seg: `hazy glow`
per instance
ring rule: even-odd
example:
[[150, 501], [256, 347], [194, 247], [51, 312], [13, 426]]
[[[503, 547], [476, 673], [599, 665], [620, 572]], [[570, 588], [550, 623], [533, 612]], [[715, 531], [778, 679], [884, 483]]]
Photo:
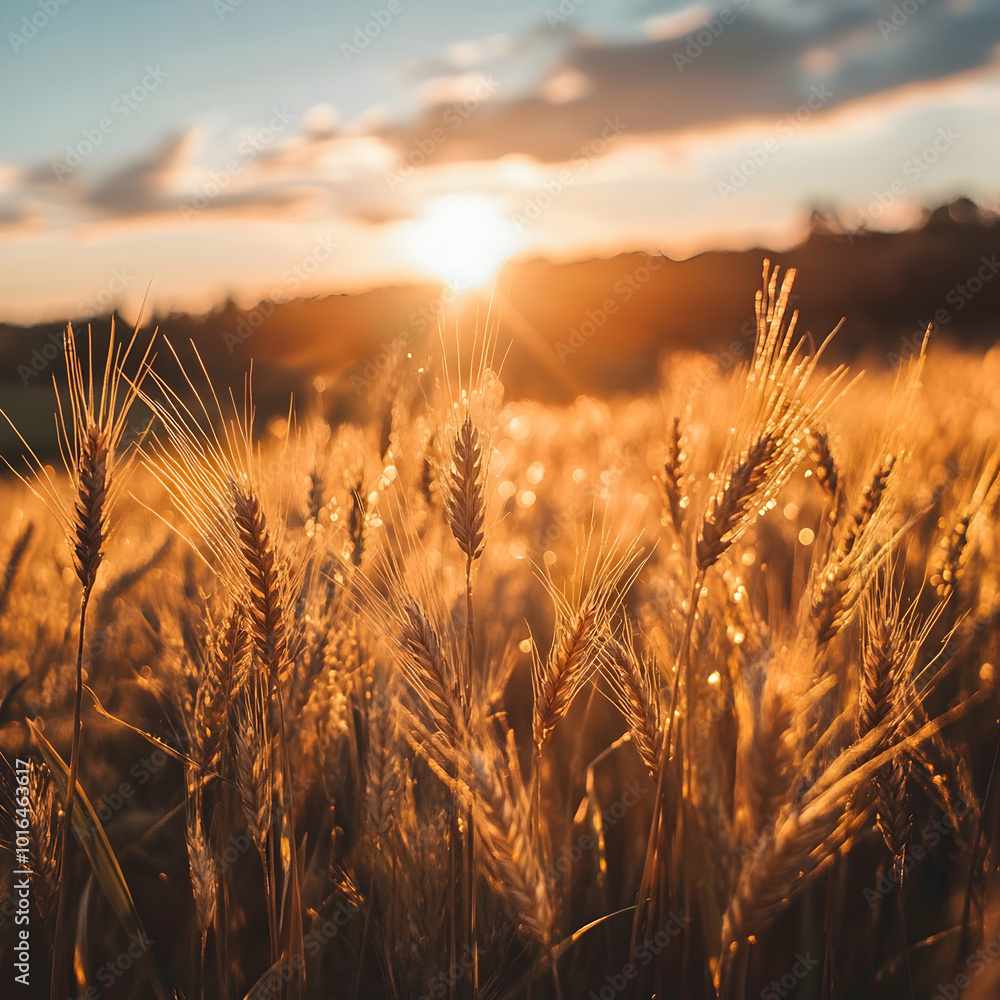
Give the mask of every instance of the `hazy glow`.
[[438, 197], [427, 204], [423, 217], [414, 224], [410, 232], [410, 253], [417, 266], [438, 276], [458, 288], [465, 289], [481, 285], [489, 281], [515, 248], [516, 242], [513, 224], [505, 217], [499, 203], [484, 195], [464, 194]]

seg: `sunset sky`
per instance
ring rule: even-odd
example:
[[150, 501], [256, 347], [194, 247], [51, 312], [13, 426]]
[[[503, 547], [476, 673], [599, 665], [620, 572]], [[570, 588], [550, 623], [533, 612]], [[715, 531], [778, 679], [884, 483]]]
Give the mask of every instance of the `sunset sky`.
[[133, 311], [150, 283], [155, 308], [205, 309], [229, 294], [244, 302], [437, 277], [468, 285], [489, 276], [505, 257], [578, 258], [640, 247], [682, 256], [712, 247], [785, 246], [802, 237], [811, 208], [836, 209], [845, 223], [897, 229], [919, 219], [919, 209], [964, 194], [996, 209], [1000, 190], [1000, 5], [994, 0], [908, 0], [897, 2], [746, 0], [696, 4], [583, 0], [487, 3], [417, 0], [264, 3], [260, 0], [179, 0], [157, 4], [109, 0], [9, 0], [0, 14], [0, 87], [4, 108], [0, 165], [0, 320], [59, 320], [112, 302]]

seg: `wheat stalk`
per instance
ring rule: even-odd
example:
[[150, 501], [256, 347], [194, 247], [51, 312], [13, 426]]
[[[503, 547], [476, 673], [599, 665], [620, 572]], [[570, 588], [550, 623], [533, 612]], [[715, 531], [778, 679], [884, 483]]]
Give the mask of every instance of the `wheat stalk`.
[[468, 773], [461, 785], [475, 818], [474, 830], [483, 848], [479, 854], [489, 882], [505, 902], [521, 929], [540, 944], [547, 944], [551, 933], [552, 914], [540, 858], [530, 831], [530, 798], [521, 780], [514, 747], [511, 740], [504, 755], [491, 741], [480, 738], [468, 754]]
[[[680, 713], [680, 677], [686, 676], [682, 748], [690, 743], [690, 726], [695, 708], [692, 695], [690, 643], [707, 572], [752, 525], [759, 514], [771, 506], [801, 457], [810, 422], [824, 419], [846, 372], [841, 366], [819, 379], [815, 377], [821, 356], [836, 328], [813, 355], [804, 355], [803, 341], [794, 342], [797, 312], [786, 322], [785, 315], [796, 271], [788, 270], [778, 291], [778, 269], [765, 260], [763, 268], [763, 288], [755, 297], [757, 335], [738, 417], [730, 435], [717, 491], [711, 496], [694, 549], [690, 589], [683, 632], [676, 656], [670, 715], [658, 772], [658, 785], [631, 940], [633, 950], [651, 925], [654, 902], [652, 890], [660, 871], [659, 854], [665, 773], [673, 748], [674, 724]], [[690, 782], [690, 755], [685, 755], [686, 767]]]
[[[270, 907], [272, 962], [279, 961], [278, 922], [279, 895], [274, 854], [279, 852], [285, 879], [285, 909], [289, 921], [283, 947], [287, 953], [301, 948], [302, 928], [293, 780], [282, 685], [290, 664], [288, 648], [288, 595], [293, 586], [290, 572], [280, 554], [280, 537], [273, 533], [261, 496], [253, 436], [254, 406], [249, 377], [246, 382], [243, 414], [239, 413], [230, 393], [234, 417], [227, 417], [209, 380], [208, 389], [221, 425], [221, 432], [213, 428], [208, 407], [181, 364], [182, 375], [196, 395], [204, 420], [199, 420], [174, 389], [154, 373], [162, 397], [156, 399], [142, 393], [165, 429], [166, 445], [153, 436], [157, 447], [144, 449], [144, 463], [167, 492], [213, 558], [210, 567], [228, 584], [239, 604], [246, 608], [248, 633], [265, 676], [268, 704], [276, 716], [278, 774], [269, 776], [269, 798], [280, 817], [280, 828], [267, 831], [268, 898]], [[252, 778], [244, 752], [244, 784]], [[296, 983], [301, 987], [304, 969], [299, 969]], [[267, 714], [262, 708], [256, 715], [263, 721]], [[288, 847], [280, 851], [278, 838]]]
[[[71, 325], [64, 330], [63, 343], [68, 383], [68, 413], [65, 409], [54, 377], [57, 433], [61, 454], [73, 491], [68, 503], [47, 469], [4, 413], [28, 452], [33, 482], [8, 466], [43, 501], [62, 526], [71, 552], [74, 569], [83, 589], [80, 604], [73, 728], [66, 802], [62, 833], [62, 873], [70, 872], [70, 834], [80, 762], [82, 726], [83, 659], [88, 607], [109, 536], [111, 515], [132, 460], [130, 448], [121, 448], [130, 412], [147, 372], [152, 341], [141, 359], [135, 381], [122, 389], [123, 371], [139, 331], [124, 348], [116, 344], [113, 322], [100, 391], [95, 393], [92, 336], [88, 335], [88, 371], [85, 378]], [[54, 938], [53, 965], [50, 997], [56, 1000], [63, 987], [66, 973], [60, 954], [63, 937], [67, 899], [66, 879], [61, 881]]]
[[401, 629], [397, 639], [401, 654], [401, 664], [407, 680], [429, 710], [439, 730], [457, 742], [461, 715], [458, 681], [453, 667], [445, 655], [434, 627], [415, 599], [411, 597], [401, 608]]

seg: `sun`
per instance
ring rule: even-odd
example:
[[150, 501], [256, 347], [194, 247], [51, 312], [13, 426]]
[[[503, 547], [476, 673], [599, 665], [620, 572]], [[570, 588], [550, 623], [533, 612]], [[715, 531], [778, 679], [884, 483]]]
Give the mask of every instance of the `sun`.
[[410, 233], [410, 254], [421, 269], [433, 273], [460, 290], [470, 289], [488, 282], [514, 250], [516, 242], [513, 224], [505, 217], [499, 202], [485, 195], [462, 194], [438, 197], [427, 203], [422, 217], [413, 224]]

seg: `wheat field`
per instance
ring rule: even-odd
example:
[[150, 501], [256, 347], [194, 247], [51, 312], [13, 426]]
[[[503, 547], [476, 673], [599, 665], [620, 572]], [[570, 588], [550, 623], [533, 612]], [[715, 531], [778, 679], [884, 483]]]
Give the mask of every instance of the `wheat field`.
[[[255, 424], [250, 386], [213, 387], [211, 374], [158, 341], [143, 357], [124, 340], [92, 372], [83, 331], [68, 334], [57, 407], [66, 471], [27, 456], [0, 485], [0, 721], [4, 759], [3, 853], [29, 846], [31, 986], [23, 995], [58, 998], [556, 998], [995, 997], [1000, 986], [995, 771], [1000, 558], [995, 527], [1000, 501], [1000, 351], [972, 357], [929, 344], [894, 370], [864, 375], [829, 365], [786, 308], [793, 277], [765, 267], [752, 354], [728, 370], [706, 355], [667, 355], [656, 395], [555, 405], [503, 399], [503, 345], [490, 325], [399, 352], [369, 391], [371, 420], [331, 427], [307, 399], [287, 419]], [[18, 960], [16, 864], [0, 872], [0, 934], [6, 963]]]

